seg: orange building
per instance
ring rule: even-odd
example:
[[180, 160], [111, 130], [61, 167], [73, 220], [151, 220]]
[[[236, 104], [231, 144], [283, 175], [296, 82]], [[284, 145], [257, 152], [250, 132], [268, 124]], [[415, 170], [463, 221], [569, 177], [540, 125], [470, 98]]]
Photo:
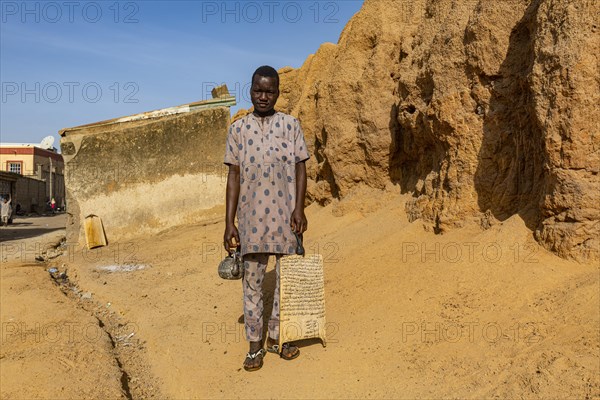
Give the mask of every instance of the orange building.
[[62, 155], [57, 152], [55, 148], [43, 148], [38, 144], [25, 144], [3, 143], [0, 146], [0, 170], [17, 174], [45, 182], [46, 189], [45, 200], [48, 201], [54, 198], [58, 206], [64, 204], [65, 198], [64, 171], [64, 163]]

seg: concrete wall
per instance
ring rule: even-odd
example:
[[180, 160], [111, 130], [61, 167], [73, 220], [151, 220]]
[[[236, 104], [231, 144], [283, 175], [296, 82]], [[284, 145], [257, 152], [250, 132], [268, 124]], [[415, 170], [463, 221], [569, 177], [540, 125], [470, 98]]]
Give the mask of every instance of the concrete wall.
[[28, 177], [19, 177], [16, 183], [16, 191], [15, 200], [13, 200], [13, 210], [16, 210], [16, 205], [20, 204], [23, 210], [29, 213], [33, 212], [38, 213], [45, 213], [46, 195], [46, 182]]
[[19, 175], [14, 173], [10, 173], [2, 171], [0, 171], [0, 200], [10, 195], [13, 199], [15, 197], [16, 193], [15, 189], [17, 180]]
[[136, 236], [155, 233], [177, 225], [194, 223], [221, 216], [224, 211], [226, 172], [222, 162], [230, 114], [228, 106], [218, 106], [175, 114], [141, 119], [121, 119], [61, 131], [61, 148], [65, 163], [65, 176], [68, 215], [67, 238], [70, 242], [85, 242], [83, 223], [85, 217], [90, 214], [98, 215], [102, 220], [109, 242], [120, 242]]
[[42, 214], [45, 210], [46, 186], [45, 182], [32, 178], [12, 173], [0, 172], [0, 195], [3, 197], [10, 194], [12, 198], [13, 213], [16, 211], [17, 204], [20, 204], [23, 210], [28, 213], [36, 212]]

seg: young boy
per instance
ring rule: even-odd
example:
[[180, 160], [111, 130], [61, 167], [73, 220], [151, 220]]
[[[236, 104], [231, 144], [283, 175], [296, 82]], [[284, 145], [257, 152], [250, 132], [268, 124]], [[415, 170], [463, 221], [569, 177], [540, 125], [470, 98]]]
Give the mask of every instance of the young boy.
[[[268, 66], [261, 66], [252, 75], [251, 98], [255, 111], [230, 125], [224, 162], [229, 166], [226, 196], [226, 225], [223, 244], [228, 251], [239, 246], [244, 260], [245, 273], [243, 283], [245, 332], [250, 345], [243, 367], [249, 372], [262, 368], [265, 352], [262, 346], [263, 334], [263, 315], [262, 285], [269, 256], [275, 254], [277, 282], [274, 293], [273, 307], [268, 326], [267, 351], [280, 353], [281, 357], [288, 360], [296, 358], [299, 354], [299, 348], [287, 342], [279, 349], [277, 344], [279, 336], [279, 259], [282, 255], [295, 253], [297, 242], [293, 232], [301, 234], [307, 229], [307, 220], [304, 213], [306, 186], [306, 171], [305, 162], [309, 157], [302, 129], [297, 119], [291, 116], [274, 110], [279, 93], [279, 77], [276, 70]], [[239, 230], [234, 224], [237, 211]]]

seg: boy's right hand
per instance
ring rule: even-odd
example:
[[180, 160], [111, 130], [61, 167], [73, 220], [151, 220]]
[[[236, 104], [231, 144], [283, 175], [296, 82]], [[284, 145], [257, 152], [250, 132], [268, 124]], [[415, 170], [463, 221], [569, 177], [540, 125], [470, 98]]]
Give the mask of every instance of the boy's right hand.
[[[224, 236], [224, 246], [227, 252], [229, 252], [234, 249], [238, 246], [240, 242], [238, 230], [234, 224], [226, 225]], [[235, 243], [234, 241], [235, 238]]]

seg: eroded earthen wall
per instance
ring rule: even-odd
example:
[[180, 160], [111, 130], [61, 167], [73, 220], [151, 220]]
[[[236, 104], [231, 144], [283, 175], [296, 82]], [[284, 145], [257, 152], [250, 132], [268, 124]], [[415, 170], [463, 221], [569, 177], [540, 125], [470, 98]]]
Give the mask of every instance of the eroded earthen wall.
[[65, 161], [67, 197], [69, 218], [67, 229], [68, 242], [84, 242], [83, 220], [89, 213], [101, 217], [109, 242], [124, 241], [131, 237], [158, 232], [176, 225], [194, 223], [221, 215], [224, 202], [226, 176], [222, 163], [230, 114], [228, 107], [218, 107], [152, 119], [78, 128], [67, 131], [60, 144]]
[[382, 188], [392, 184], [414, 197], [405, 205], [410, 219], [423, 221], [436, 232], [444, 232], [473, 218], [482, 220], [484, 226], [515, 214], [521, 215], [539, 242], [561, 256], [585, 261], [600, 259], [600, 128], [599, 17], [600, 2], [592, 0], [478, 0], [474, 1], [440, 0], [383, 1], [368, 0], [346, 26], [337, 44], [325, 43], [300, 69], [282, 69], [279, 108], [300, 118], [314, 159], [309, 163], [309, 200], [324, 203], [345, 196], [358, 186]]

